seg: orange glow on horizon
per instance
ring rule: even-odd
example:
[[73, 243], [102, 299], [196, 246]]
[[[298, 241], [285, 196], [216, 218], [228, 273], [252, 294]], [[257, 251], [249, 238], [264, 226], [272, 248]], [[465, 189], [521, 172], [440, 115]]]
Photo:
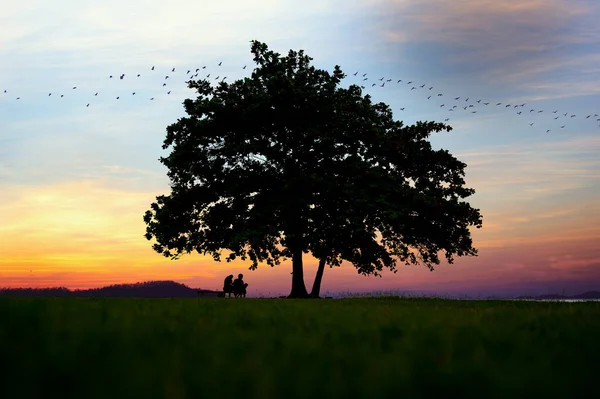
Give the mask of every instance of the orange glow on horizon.
[[[255, 273], [248, 270], [248, 263], [238, 260], [230, 263], [213, 261], [212, 257], [195, 254], [187, 255], [176, 261], [166, 259], [152, 250], [151, 243], [144, 238], [145, 225], [141, 217], [157, 194], [113, 189], [105, 185], [88, 181], [36, 188], [22, 188], [12, 192], [12, 199], [0, 206], [0, 216], [4, 222], [0, 229], [0, 249], [3, 255], [0, 261], [0, 287], [41, 287], [64, 286], [71, 288], [90, 288], [113, 284], [158, 280], [174, 280], [195, 287], [211, 289], [220, 289], [223, 276], [229, 273], [246, 273], [253, 291], [287, 291], [291, 281], [289, 260], [271, 271], [269, 265], [261, 265]], [[333, 290], [400, 287], [418, 288], [438, 284], [450, 284], [454, 287], [467, 286], [476, 281], [490, 284], [514, 278], [516, 273], [525, 279], [556, 276], [557, 271], [566, 278], [571, 270], [587, 270], [589, 275], [591, 265], [600, 258], [600, 252], [592, 251], [600, 236], [600, 223], [593, 223], [586, 214], [574, 214], [557, 210], [541, 215], [533, 226], [527, 223], [537, 217], [533, 209], [527, 219], [507, 218], [500, 212], [484, 214], [484, 226], [481, 230], [473, 229], [474, 245], [481, 252], [478, 257], [457, 259], [454, 265], [440, 264], [432, 274], [424, 267], [400, 267], [398, 274], [384, 273], [384, 279], [358, 276], [354, 268], [349, 265], [326, 270], [323, 289]], [[310, 291], [318, 262], [310, 256], [305, 255], [305, 284]], [[577, 257], [585, 250], [594, 252], [586, 258]]]

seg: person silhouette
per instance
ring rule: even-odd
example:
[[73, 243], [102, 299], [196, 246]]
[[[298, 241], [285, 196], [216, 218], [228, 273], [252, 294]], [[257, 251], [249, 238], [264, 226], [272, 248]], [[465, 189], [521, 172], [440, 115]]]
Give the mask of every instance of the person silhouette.
[[241, 297], [245, 294], [246, 286], [243, 280], [243, 274], [240, 273], [237, 279], [233, 281], [233, 287], [234, 297]]
[[224, 283], [223, 291], [230, 297], [231, 297], [231, 293], [233, 292], [233, 275], [230, 275], [225, 278]]

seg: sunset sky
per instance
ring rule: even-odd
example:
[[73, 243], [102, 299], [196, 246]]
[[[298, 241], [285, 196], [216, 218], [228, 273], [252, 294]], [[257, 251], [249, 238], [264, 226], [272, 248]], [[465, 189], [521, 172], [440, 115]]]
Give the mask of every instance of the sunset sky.
[[[483, 214], [483, 228], [472, 232], [480, 256], [440, 265], [433, 273], [423, 266], [400, 267], [398, 274], [387, 273], [381, 278], [360, 276], [350, 264], [325, 271], [322, 292], [426, 291], [472, 295], [574, 293], [600, 288], [600, 23], [600, 3], [596, 0], [349, 0], [169, 1], [63, 0], [59, 2], [32, 0], [4, 4], [0, 22], [0, 287], [51, 287], [84, 288], [152, 280], [174, 280], [197, 288], [218, 289], [227, 274], [244, 273], [251, 295], [288, 294], [291, 286], [290, 260], [273, 269], [264, 264], [252, 273], [243, 262], [229, 264], [193, 254], [173, 262], [154, 252], [144, 235], [143, 215], [157, 195], [169, 193], [166, 169], [159, 163], [166, 126], [185, 116], [181, 102], [195, 93], [186, 87], [186, 72], [207, 65], [197, 76], [227, 77], [227, 82], [250, 75], [253, 64], [249, 40], [260, 40], [279, 53], [304, 49], [317, 67], [331, 71], [337, 63], [349, 75], [342, 84], [362, 83], [375, 102], [389, 103], [396, 118], [410, 124], [420, 120], [447, 121], [455, 130], [431, 138], [434, 147], [446, 149], [468, 164], [466, 181], [477, 192], [469, 201]], [[317, 261], [305, 255], [306, 286], [311, 288]], [[393, 79], [381, 88], [379, 78]]]

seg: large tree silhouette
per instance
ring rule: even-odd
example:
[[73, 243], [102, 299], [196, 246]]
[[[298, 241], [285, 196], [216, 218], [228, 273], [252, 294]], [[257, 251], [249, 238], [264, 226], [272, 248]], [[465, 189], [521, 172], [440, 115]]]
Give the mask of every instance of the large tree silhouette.
[[394, 119], [390, 108], [383, 103], [373, 104], [356, 84], [344, 89], [339, 84], [345, 76], [337, 65], [332, 74], [309, 65], [312, 58], [291, 50], [284, 56], [269, 50], [266, 44], [252, 40], [251, 51], [257, 66], [250, 77], [230, 83], [222, 82], [213, 88], [208, 80], [188, 81], [189, 87], [197, 90], [198, 98], [184, 101], [187, 115], [168, 127], [163, 149], [171, 149], [169, 155], [159, 160], [167, 167], [171, 185], [171, 194], [158, 196], [144, 216], [147, 240], [155, 239], [154, 250], [172, 259], [195, 251], [220, 261], [223, 249], [228, 252], [225, 260], [250, 259], [252, 271], [262, 262], [274, 267], [286, 259], [292, 259], [292, 287], [289, 297], [308, 297], [303, 274], [303, 254], [311, 252], [320, 262], [311, 296], [318, 296], [325, 265], [336, 266], [347, 260], [363, 275], [379, 275], [384, 268], [396, 272], [397, 261], [407, 264], [424, 264], [432, 270], [442, 253], [451, 264], [456, 256], [476, 255], [468, 226], [482, 227], [482, 215], [463, 200], [475, 191], [464, 187], [465, 165], [445, 150], [434, 150], [427, 139], [432, 132], [450, 131], [451, 127], [442, 123], [419, 122], [409, 127]]

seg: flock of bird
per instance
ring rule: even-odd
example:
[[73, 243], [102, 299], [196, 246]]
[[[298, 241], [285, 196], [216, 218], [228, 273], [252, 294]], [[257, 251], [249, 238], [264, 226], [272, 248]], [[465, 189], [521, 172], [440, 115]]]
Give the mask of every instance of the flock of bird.
[[[597, 113], [581, 116], [557, 110], [547, 111], [543, 109], [537, 109], [526, 107], [527, 103], [517, 104], [506, 104], [502, 102], [493, 103], [482, 99], [474, 100], [469, 97], [453, 96], [447, 96], [434, 90], [434, 87], [427, 84], [419, 84], [412, 81], [382, 77], [371, 80], [367, 73], [356, 71], [352, 75], [363, 90], [374, 88], [384, 88], [393, 85], [405, 85], [408, 91], [424, 92], [427, 99], [442, 102], [438, 107], [449, 112], [468, 112], [474, 115], [480, 111], [479, 107], [498, 107], [511, 110], [517, 115], [530, 117], [528, 124], [533, 127], [537, 121], [531, 121], [531, 115], [550, 114], [553, 120], [557, 121], [557, 129], [564, 129], [568, 124], [563, 121], [579, 117], [600, 123], [600, 117]], [[209, 73], [205, 75], [207, 64], [197, 68], [187, 69], [185, 75], [188, 80], [205, 79], [219, 82], [227, 80], [227, 76], [218, 75]], [[168, 86], [172, 80], [171, 75], [175, 76], [181, 73], [177, 68], [173, 67], [167, 71], [162, 83], [162, 88], [166, 95], [170, 95], [171, 91]], [[119, 75], [108, 75], [106, 79], [124, 81], [130, 77], [123, 73]], [[64, 98], [66, 92], [49, 92], [47, 97], [54, 97]], [[158, 74], [157, 69], [153, 66], [147, 71], [152, 74]], [[143, 75], [137, 72], [132, 78], [138, 79]], [[2, 94], [6, 96], [11, 94], [5, 88]], [[97, 98], [101, 92], [95, 92], [92, 97]], [[136, 91], [132, 91], [130, 96], [136, 96]], [[444, 122], [450, 121], [450, 117], [445, 117]], [[119, 95], [113, 98], [117, 100], [123, 97]], [[405, 111], [406, 107], [400, 107], [399, 111]], [[222, 67], [222, 61], [217, 64], [217, 67]], [[78, 86], [72, 86], [71, 90], [76, 90]], [[244, 65], [241, 69], [245, 70], [248, 65]], [[84, 106], [90, 107], [91, 101]], [[547, 129], [545, 133], [549, 133], [552, 129]], [[149, 97], [150, 102], [156, 97]], [[21, 100], [20, 96], [15, 100]]]

